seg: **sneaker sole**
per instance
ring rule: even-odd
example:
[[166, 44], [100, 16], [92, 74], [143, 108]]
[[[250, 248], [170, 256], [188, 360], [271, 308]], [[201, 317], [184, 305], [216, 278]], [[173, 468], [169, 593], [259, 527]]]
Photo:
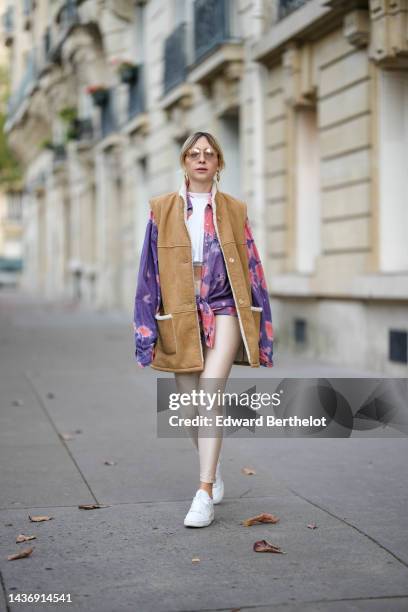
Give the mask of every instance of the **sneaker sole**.
[[198, 522], [184, 521], [184, 526], [189, 527], [202, 527], [209, 526], [214, 520], [214, 518], [211, 519], [211, 520], [203, 522]]

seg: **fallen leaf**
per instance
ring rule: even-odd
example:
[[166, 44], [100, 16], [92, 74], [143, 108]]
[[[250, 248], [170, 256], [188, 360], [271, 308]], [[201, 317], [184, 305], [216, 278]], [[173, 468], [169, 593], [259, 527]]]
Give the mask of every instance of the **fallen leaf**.
[[96, 509], [100, 508], [109, 507], [108, 505], [94, 503], [92, 504], [82, 504], [78, 505], [78, 508], [87, 510]]
[[114, 461], [105, 460], [104, 463], [106, 465], [116, 465], [116, 462]]
[[194, 558], [192, 558], [192, 563], [195, 563], [200, 562], [200, 558], [196, 557]]
[[76, 437], [69, 433], [60, 433], [59, 436], [64, 440], [70, 440], [75, 438]]
[[253, 546], [253, 550], [256, 552], [265, 552], [278, 553], [287, 554], [278, 546], [274, 545], [269, 542], [265, 540], [262, 540], [255, 542]]
[[313, 529], [317, 528], [317, 525], [313, 523], [312, 524], [308, 524], [307, 527], [311, 529]]
[[76, 434], [81, 434], [82, 432], [82, 430], [81, 429], [77, 429], [73, 432]]
[[35, 548], [31, 547], [22, 550], [17, 553], [8, 556], [7, 559], [9, 560], [13, 560], [27, 557], [31, 554], [34, 549]]
[[29, 515], [29, 517], [30, 521], [34, 522], [38, 522], [47, 521], [53, 519], [53, 517], [51, 516], [43, 516], [39, 515], [37, 516], [33, 516]]
[[253, 468], [249, 468], [245, 467], [241, 469], [241, 472], [246, 475], [251, 475], [256, 474], [256, 472]]
[[279, 518], [272, 514], [267, 513], [263, 513], [256, 516], [243, 520], [242, 523], [245, 526], [251, 526], [255, 524], [262, 523], [277, 523], [279, 520]]
[[27, 536], [23, 534], [19, 534], [16, 539], [16, 543], [24, 542], [29, 540], [36, 539], [36, 537], [35, 535], [29, 536]]

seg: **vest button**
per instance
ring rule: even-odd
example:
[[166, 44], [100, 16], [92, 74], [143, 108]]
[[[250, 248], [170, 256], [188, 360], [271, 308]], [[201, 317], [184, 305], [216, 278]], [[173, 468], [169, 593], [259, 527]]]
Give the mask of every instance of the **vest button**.
[[234, 258], [230, 257], [229, 260], [230, 262], [234, 262], [236, 260]]

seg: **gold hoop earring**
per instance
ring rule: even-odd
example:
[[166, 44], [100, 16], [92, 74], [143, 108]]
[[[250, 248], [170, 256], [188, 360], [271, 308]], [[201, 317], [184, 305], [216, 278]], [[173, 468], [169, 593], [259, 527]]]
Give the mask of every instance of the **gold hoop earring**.
[[184, 176], [186, 185], [188, 188], [189, 182], [189, 177], [187, 173], [188, 172], [184, 172]]
[[216, 175], [216, 179], [218, 183], [220, 180], [220, 172], [218, 168], [217, 170]]

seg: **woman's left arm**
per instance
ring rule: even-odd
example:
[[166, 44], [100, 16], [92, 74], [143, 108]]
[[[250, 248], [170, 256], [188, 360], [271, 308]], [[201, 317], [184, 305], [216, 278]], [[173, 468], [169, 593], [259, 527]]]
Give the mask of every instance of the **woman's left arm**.
[[272, 315], [269, 297], [263, 268], [257, 248], [254, 239], [248, 217], [246, 215], [245, 228], [245, 233], [251, 284], [251, 288], [253, 305], [262, 307], [261, 318], [261, 325], [259, 341], [260, 355], [260, 364], [265, 367], [273, 367], [273, 336]]

